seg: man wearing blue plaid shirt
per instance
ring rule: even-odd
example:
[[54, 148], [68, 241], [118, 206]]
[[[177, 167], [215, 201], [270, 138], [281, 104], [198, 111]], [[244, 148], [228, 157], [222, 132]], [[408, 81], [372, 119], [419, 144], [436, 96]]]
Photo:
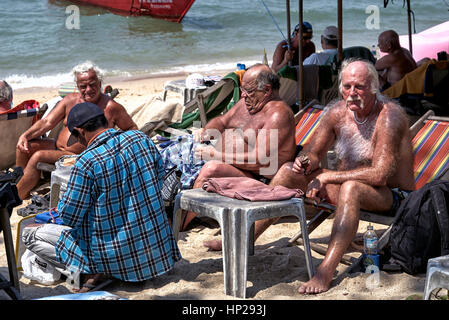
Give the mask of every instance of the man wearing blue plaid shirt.
[[161, 195], [162, 179], [164, 172], [160, 155], [150, 138], [141, 132], [132, 130], [126, 132], [109, 129], [103, 111], [95, 104], [84, 102], [73, 107], [68, 116], [67, 125], [71, 133], [67, 145], [77, 142], [87, 146], [86, 150], [79, 156], [72, 169], [66, 192], [58, 204], [58, 210], [65, 225], [47, 224], [25, 228], [23, 238], [25, 245], [42, 259], [58, 267], [63, 267], [74, 273], [81, 273], [82, 288], [77, 292], [86, 292], [98, 285], [103, 279], [110, 277], [132, 282], [150, 279], [168, 272], [181, 257], [171, 229], [168, 223]]

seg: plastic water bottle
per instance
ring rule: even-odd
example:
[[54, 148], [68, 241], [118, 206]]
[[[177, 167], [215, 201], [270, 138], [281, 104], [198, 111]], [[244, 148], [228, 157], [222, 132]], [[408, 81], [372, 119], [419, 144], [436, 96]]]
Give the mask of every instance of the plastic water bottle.
[[[374, 272], [374, 269], [378, 270], [379, 266], [378, 243], [378, 238], [376, 233], [374, 232], [373, 227], [370, 222], [363, 237], [364, 241], [364, 251], [363, 255], [364, 255], [363, 259], [364, 263], [363, 263], [365, 270], [369, 269]], [[378, 268], [368, 268], [372, 265]]]
[[371, 47], [371, 53], [373, 54], [374, 58], [377, 58], [377, 49], [376, 45], [373, 44]]

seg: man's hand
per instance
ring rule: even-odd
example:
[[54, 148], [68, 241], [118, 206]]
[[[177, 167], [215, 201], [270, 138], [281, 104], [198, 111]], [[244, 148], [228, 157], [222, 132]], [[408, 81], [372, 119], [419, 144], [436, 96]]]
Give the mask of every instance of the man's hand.
[[304, 155], [299, 155], [295, 160], [292, 169], [292, 171], [299, 174], [307, 175], [311, 173], [310, 158], [309, 160], [308, 156], [303, 154]]
[[319, 177], [322, 175], [319, 175], [309, 183], [307, 187], [306, 193], [306, 197], [312, 199], [314, 202], [319, 203], [325, 198], [325, 183], [323, 183], [321, 178]]
[[295, 52], [294, 50], [286, 50], [285, 54], [284, 55], [284, 61], [286, 61], [287, 62], [292, 60]]
[[29, 140], [25, 138], [24, 135], [21, 135], [19, 138], [17, 145], [17, 147], [21, 152], [28, 153], [30, 152], [30, 146], [28, 141]]

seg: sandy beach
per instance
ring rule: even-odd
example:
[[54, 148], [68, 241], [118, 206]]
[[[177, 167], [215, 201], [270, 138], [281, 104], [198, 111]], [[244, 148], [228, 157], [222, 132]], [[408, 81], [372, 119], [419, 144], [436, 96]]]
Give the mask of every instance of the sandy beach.
[[[288, 240], [298, 232], [300, 227], [298, 221], [284, 219], [270, 227], [256, 242], [254, 255], [249, 257], [247, 280], [247, 299], [291, 300], [403, 300], [414, 295], [422, 296], [425, 282], [425, 274], [413, 276], [400, 272], [388, 272], [381, 271], [378, 278], [364, 273], [346, 273], [347, 264], [340, 263], [331, 288], [328, 292], [317, 295], [301, 295], [296, 291], [308, 279], [302, 245], [288, 246]], [[141, 283], [126, 283], [118, 281], [103, 289], [124, 298], [134, 300], [185, 299], [215, 299], [234, 300], [235, 298], [224, 295], [222, 257], [221, 252], [208, 251], [203, 245], [203, 241], [219, 237], [219, 229], [199, 225], [188, 231], [180, 233], [178, 244], [183, 257], [169, 273], [152, 280]], [[130, 112], [156, 94], [162, 94], [164, 83], [169, 80], [186, 79], [184, 74], [152, 77], [129, 80], [117, 79], [105, 79], [104, 84], [110, 84], [120, 92], [116, 99], [120, 103]], [[70, 287], [62, 281], [50, 286], [44, 286], [27, 279], [19, 272], [21, 294], [25, 300], [71, 293]], [[28, 99], [36, 99], [42, 104], [58, 95], [57, 88], [33, 88], [14, 91], [14, 105]], [[312, 242], [326, 245], [329, 239], [333, 219], [328, 219], [309, 235]], [[0, 272], [8, 278], [7, 262], [2, 237], [0, 237]], [[18, 221], [23, 217], [17, 216], [17, 209], [26, 205], [31, 201], [26, 199], [22, 205], [14, 209], [11, 218], [12, 231], [15, 238]], [[315, 269], [323, 259], [323, 254], [312, 251], [313, 263]], [[356, 239], [360, 241], [368, 223], [361, 220]], [[356, 259], [361, 253], [351, 247], [347, 254]], [[375, 224], [374, 229], [380, 233], [385, 230], [385, 226]], [[10, 299], [4, 292], [0, 290], [0, 299]]]

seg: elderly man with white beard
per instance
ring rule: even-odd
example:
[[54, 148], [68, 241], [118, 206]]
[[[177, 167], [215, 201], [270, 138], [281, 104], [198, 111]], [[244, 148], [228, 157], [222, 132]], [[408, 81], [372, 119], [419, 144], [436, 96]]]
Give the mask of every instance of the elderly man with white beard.
[[[415, 188], [413, 172], [413, 155], [407, 116], [400, 106], [379, 94], [379, 83], [376, 70], [371, 63], [361, 60], [345, 60], [339, 75], [339, 88], [343, 99], [327, 107], [320, 123], [309, 145], [302, 150], [294, 162], [284, 164], [272, 181], [291, 188], [300, 188], [306, 192], [306, 196], [318, 202], [324, 201], [337, 205], [328, 250], [314, 277], [302, 285], [298, 292], [305, 294], [314, 294], [326, 291], [330, 288], [335, 269], [352, 241], [357, 231], [361, 209], [393, 215], [404, 197]], [[320, 161], [334, 145], [338, 161], [337, 170], [328, 170], [320, 168]], [[277, 220], [267, 220], [262, 221], [265, 229]]]

